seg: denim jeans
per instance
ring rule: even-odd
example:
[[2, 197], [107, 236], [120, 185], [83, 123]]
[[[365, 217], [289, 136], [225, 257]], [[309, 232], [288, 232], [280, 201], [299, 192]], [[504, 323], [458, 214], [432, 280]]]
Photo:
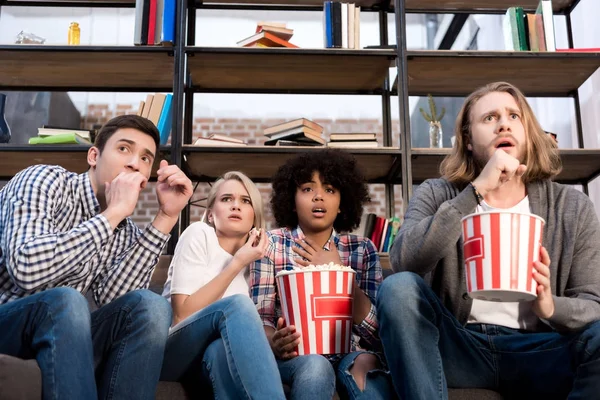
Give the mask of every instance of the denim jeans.
[[87, 302], [81, 293], [71, 288], [63, 287], [47, 290], [0, 306], [0, 353], [27, 359], [35, 358], [41, 370], [43, 399], [154, 399], [171, 318], [171, 312], [168, 302], [158, 295], [146, 290], [133, 291], [104, 306], [90, 314]]
[[298, 356], [288, 360], [277, 360], [281, 376], [282, 382], [290, 387], [290, 400], [331, 400], [335, 391], [335, 385], [336, 379], [334, 369], [328, 359], [321, 355], [313, 354]]
[[379, 290], [377, 305], [380, 334], [396, 391], [402, 399], [447, 399], [447, 387], [462, 388], [488, 388], [496, 390], [511, 399], [527, 398], [560, 399], [596, 399], [600, 390], [600, 322], [593, 323], [580, 332], [563, 335], [549, 329], [545, 332], [534, 333], [493, 325], [482, 324], [462, 326], [444, 306], [425, 281], [417, 275], [409, 272], [402, 272], [386, 278]]
[[375, 369], [367, 372], [364, 389], [361, 391], [354, 379], [350, 371], [357, 357], [361, 354], [370, 352], [362, 351], [358, 351], [347, 354], [340, 361], [337, 366], [336, 372], [338, 381], [338, 392], [342, 399], [358, 400], [360, 399], [379, 400], [390, 400], [396, 398], [394, 389], [389, 372], [384, 369]]
[[265, 335], [262, 323], [259, 317], [254, 304], [248, 296], [240, 295], [233, 295], [217, 301], [191, 316], [171, 332], [167, 341], [161, 379], [167, 381], [178, 381], [190, 386], [196, 386], [208, 383], [212, 387], [215, 399], [285, 399], [283, 389], [274, 356]]

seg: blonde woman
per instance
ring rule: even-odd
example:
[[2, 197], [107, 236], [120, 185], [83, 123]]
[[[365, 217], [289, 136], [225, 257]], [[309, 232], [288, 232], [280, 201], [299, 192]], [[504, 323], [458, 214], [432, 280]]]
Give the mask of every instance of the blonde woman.
[[215, 398], [285, 399], [278, 369], [254, 304], [249, 296], [248, 277], [248, 265], [264, 256], [267, 243], [264, 231], [263, 208], [260, 193], [252, 181], [242, 173], [234, 171], [227, 173], [214, 184], [208, 196], [207, 208], [201, 221], [190, 225], [183, 233], [177, 245], [162, 295], [170, 300], [173, 312], [173, 321], [166, 347], [161, 380], [182, 382], [192, 388], [212, 387]]

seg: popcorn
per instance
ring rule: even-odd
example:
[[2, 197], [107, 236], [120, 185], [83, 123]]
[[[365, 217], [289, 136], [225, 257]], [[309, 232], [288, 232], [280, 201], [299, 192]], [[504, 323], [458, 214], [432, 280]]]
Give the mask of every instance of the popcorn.
[[306, 267], [295, 266], [291, 269], [280, 271], [277, 276], [285, 274], [301, 272], [320, 271], [334, 271], [351, 272], [355, 272], [351, 267], [338, 264], [333, 263], [335, 262], [331, 262], [327, 264], [321, 264], [317, 265], [311, 264]]

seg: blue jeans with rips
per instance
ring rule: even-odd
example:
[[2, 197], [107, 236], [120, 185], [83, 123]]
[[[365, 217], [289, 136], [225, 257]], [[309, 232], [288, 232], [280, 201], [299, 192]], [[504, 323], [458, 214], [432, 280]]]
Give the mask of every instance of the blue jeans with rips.
[[346, 355], [340, 361], [337, 366], [336, 371], [338, 386], [338, 393], [342, 399], [359, 400], [363, 399], [366, 400], [391, 400], [397, 398], [394, 389], [389, 371], [383, 368], [368, 371], [365, 380], [364, 390], [359, 388], [351, 373], [351, 369], [357, 357], [362, 354], [371, 352], [361, 351], [356, 351]]
[[393, 275], [385, 279], [379, 290], [377, 301], [378, 320], [380, 325], [380, 335], [397, 394], [404, 399], [448, 399], [447, 388], [486, 388], [496, 390], [509, 399], [589, 399], [596, 398], [600, 392], [600, 322], [592, 323], [579, 332], [563, 334], [551, 330], [533, 333], [495, 325], [481, 324], [463, 326], [443, 305], [437, 296], [423, 279], [414, 273], [402, 272]]
[[265, 334], [263, 326], [255, 306], [250, 297], [239, 294], [220, 299], [191, 316], [172, 330], [167, 341], [161, 379], [167, 381], [179, 381], [195, 390], [211, 389], [215, 399], [286, 399], [275, 359]]
[[154, 399], [171, 318], [171, 310], [167, 301], [160, 296], [147, 290], [132, 291], [91, 313], [86, 300], [81, 293], [71, 288], [62, 287], [50, 289], [0, 306], [0, 353], [27, 359], [36, 358], [42, 374], [43, 399]]

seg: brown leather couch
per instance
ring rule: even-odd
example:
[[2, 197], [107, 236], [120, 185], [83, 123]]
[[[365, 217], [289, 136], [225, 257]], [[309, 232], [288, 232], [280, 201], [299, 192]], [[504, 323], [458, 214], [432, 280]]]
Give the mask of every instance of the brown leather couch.
[[[24, 360], [0, 354], [0, 399], [7, 400], [37, 400], [41, 398], [41, 374], [35, 360]], [[498, 393], [492, 391], [479, 389], [449, 389], [449, 400], [503, 400]], [[186, 400], [190, 398], [179, 383], [167, 382], [160, 382], [157, 389], [156, 400]], [[150, 289], [160, 294], [165, 281], [171, 256], [162, 256], [153, 276]], [[387, 268], [387, 260], [383, 259], [382, 264]]]

